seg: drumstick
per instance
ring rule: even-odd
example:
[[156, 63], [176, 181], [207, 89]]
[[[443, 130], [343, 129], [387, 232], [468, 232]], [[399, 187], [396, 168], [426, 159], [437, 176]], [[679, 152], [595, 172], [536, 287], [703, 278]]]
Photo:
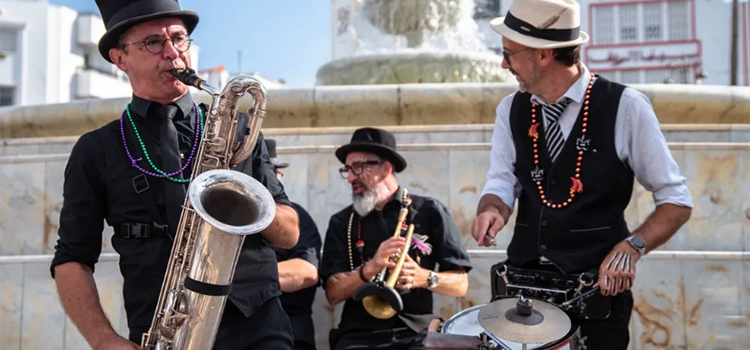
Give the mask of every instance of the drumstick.
[[590, 290], [579, 295], [567, 301], [562, 303], [560, 306], [562, 307], [566, 307], [575, 302], [584, 298], [591, 296], [596, 293], [599, 292], [600, 287], [595, 287]]
[[485, 234], [484, 241], [486, 246], [497, 246], [497, 243], [495, 239], [488, 234], [486, 236]]

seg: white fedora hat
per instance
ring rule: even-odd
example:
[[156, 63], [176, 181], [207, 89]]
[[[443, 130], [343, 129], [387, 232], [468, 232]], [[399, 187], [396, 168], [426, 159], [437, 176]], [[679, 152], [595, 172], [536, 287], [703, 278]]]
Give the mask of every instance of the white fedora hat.
[[493, 29], [504, 37], [512, 41], [531, 48], [548, 49], [575, 46], [588, 42], [589, 38], [588, 34], [580, 30], [580, 6], [575, 0], [514, 0], [506, 16], [493, 19], [490, 24]]

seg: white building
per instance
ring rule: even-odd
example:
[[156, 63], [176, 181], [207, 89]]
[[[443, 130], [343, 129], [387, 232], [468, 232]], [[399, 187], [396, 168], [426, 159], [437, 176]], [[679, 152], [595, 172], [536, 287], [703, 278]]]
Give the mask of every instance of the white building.
[[[229, 72], [225, 70], [224, 66], [221, 66], [212, 68], [200, 70], [198, 71], [198, 75], [206, 81], [206, 83], [220, 89], [224, 87], [232, 76]], [[265, 88], [281, 88], [285, 87], [285, 82], [282, 80], [274, 80], [261, 75], [256, 72], [242, 73], [258, 80]]]
[[[131, 97], [132, 90], [126, 76], [114, 66], [101, 57], [97, 48], [98, 41], [105, 31], [101, 17], [97, 14], [78, 13], [70, 8], [53, 5], [45, 0], [0, 0], [0, 106], [57, 103], [63, 103], [77, 99]], [[192, 64], [197, 68], [199, 50], [198, 45], [191, 45]]]
[[[582, 29], [591, 35], [591, 41], [583, 48], [582, 59], [594, 72], [623, 83], [669, 83], [730, 85], [731, 19], [732, 0], [578, 0], [582, 13]], [[360, 0], [332, 0], [332, 49], [334, 58], [351, 54], [357, 38], [351, 33], [353, 21], [364, 20], [357, 18]], [[489, 21], [506, 13], [513, 0], [476, 0], [475, 19], [488, 47], [499, 53], [502, 48], [501, 37], [489, 28]], [[750, 1], [740, 0], [738, 15], [739, 23], [737, 85], [750, 86]]]

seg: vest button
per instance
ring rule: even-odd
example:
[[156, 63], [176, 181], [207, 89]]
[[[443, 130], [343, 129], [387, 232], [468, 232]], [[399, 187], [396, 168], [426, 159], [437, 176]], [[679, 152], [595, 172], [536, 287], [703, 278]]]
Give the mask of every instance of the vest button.
[[556, 180], [555, 179], [551, 179], [550, 182], [552, 185], [556, 184]]
[[545, 220], [544, 219], [541, 223], [542, 226], [547, 226], [547, 221]]
[[547, 246], [543, 244], [540, 246], [540, 249], [545, 250], [547, 249]]

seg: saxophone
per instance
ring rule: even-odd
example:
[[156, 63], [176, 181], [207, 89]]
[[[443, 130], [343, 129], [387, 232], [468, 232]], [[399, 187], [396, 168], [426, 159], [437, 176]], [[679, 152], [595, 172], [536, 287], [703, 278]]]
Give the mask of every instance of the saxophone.
[[[259, 233], [270, 225], [275, 215], [275, 203], [269, 191], [259, 182], [250, 176], [230, 169], [249, 157], [256, 143], [265, 114], [266, 94], [263, 85], [249, 76], [241, 76], [231, 79], [220, 93], [209, 85], [191, 69], [176, 69], [171, 72], [179, 81], [208, 93], [212, 99], [210, 109], [205, 118], [204, 134], [201, 140], [167, 268], [151, 327], [143, 336], [141, 346], [142, 350], [210, 350], [213, 346], [245, 236]], [[249, 118], [245, 141], [239, 143], [234, 140], [239, 119], [239, 101], [247, 91], [252, 95], [254, 102], [247, 114]]]

